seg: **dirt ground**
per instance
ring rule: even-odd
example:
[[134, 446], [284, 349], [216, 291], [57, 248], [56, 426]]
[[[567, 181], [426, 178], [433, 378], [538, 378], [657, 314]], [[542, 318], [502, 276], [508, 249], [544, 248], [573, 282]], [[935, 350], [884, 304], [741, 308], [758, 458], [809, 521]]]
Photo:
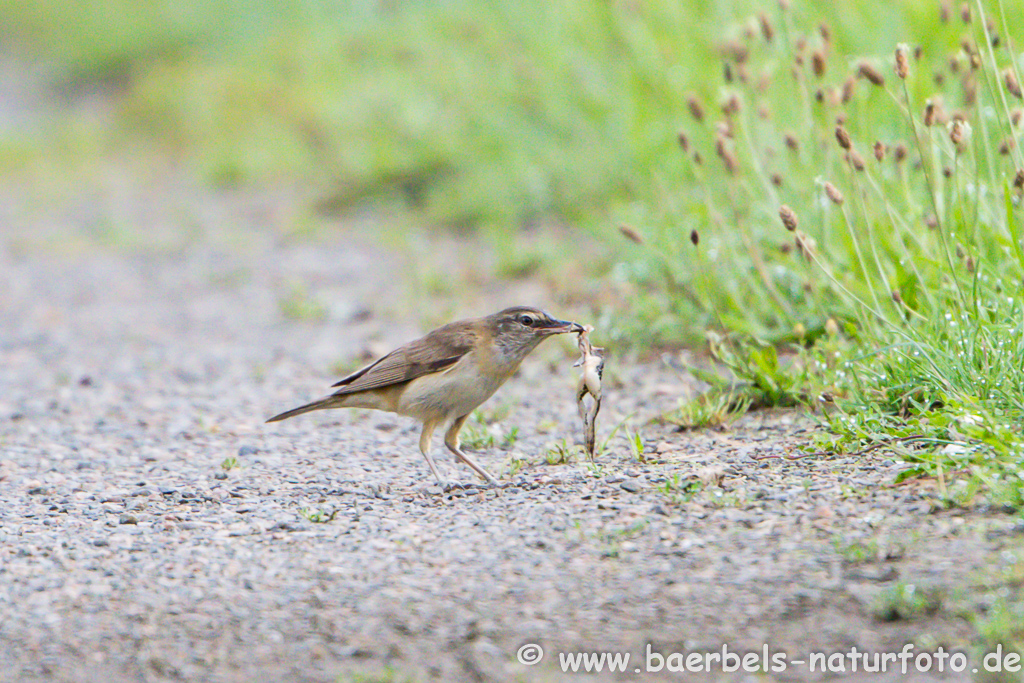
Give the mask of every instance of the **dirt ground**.
[[[458, 256], [478, 246], [375, 244], [383, 219], [359, 215], [320, 235], [294, 236], [295, 194], [210, 193], [176, 179], [151, 179], [143, 192], [127, 177], [106, 182], [104, 191], [54, 205], [27, 201], [22, 187], [4, 187], [0, 280], [0, 681], [555, 681], [575, 678], [560, 666], [559, 653], [630, 652], [626, 673], [592, 674], [592, 680], [823, 680], [894, 680], [896, 673], [811, 672], [811, 653], [954, 651], [971, 659], [963, 673], [916, 673], [909, 679], [969, 680], [981, 656], [969, 615], [984, 610], [988, 588], [1016, 571], [1019, 519], [995, 510], [941, 510], [928, 481], [892, 485], [900, 464], [881, 455], [796, 458], [814, 420], [792, 412], [754, 412], [724, 431], [679, 432], [647, 422], [696, 388], [671, 358], [630, 364], [611, 351], [598, 439], [609, 443], [596, 461], [557, 462], [558, 447], [582, 439], [574, 403], [573, 339], [548, 341], [484, 409], [491, 426], [475, 425], [478, 459], [505, 484], [444, 493], [432, 484], [412, 420], [368, 411], [334, 411], [265, 426], [265, 417], [320, 395], [346, 368], [423, 332], [425, 323], [445, 315], [486, 313], [508, 303], [535, 303], [563, 316], [558, 293], [535, 285], [477, 281], [468, 292], [434, 300], [413, 282], [424, 258], [458, 281]], [[655, 671], [659, 655], [719, 652], [784, 654], [787, 668], [740, 674]], [[536, 665], [520, 663], [533, 644], [545, 652]], [[623, 435], [640, 430], [644, 451], [638, 455]], [[146, 233], [110, 229], [109, 215]], [[456, 467], [437, 442], [436, 452], [452, 473]]]

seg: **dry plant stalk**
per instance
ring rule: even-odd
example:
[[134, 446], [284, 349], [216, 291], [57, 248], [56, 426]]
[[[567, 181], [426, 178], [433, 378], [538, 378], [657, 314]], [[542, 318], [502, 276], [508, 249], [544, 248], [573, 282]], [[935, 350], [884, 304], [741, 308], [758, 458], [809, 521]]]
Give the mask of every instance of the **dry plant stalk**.
[[826, 182], [824, 185], [825, 192], [829, 199], [836, 205], [842, 205], [844, 201], [844, 196], [840, 190], [830, 182]]
[[784, 226], [788, 231], [793, 232], [797, 229], [798, 223], [796, 214], [790, 206], [786, 205], [782, 205], [779, 210], [780, 218]]
[[645, 242], [640, 233], [631, 226], [627, 224], [621, 224], [619, 228], [620, 233], [627, 239], [636, 244], [641, 245]]

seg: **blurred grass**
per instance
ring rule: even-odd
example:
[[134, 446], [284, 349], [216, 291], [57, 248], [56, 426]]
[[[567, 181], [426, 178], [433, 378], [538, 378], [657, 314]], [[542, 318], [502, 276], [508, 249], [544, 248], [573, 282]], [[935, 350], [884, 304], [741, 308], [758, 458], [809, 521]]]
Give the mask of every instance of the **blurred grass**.
[[212, 183], [229, 185], [298, 177], [323, 187], [323, 207], [340, 209], [368, 198], [400, 199], [434, 223], [474, 227], [489, 224], [514, 227], [551, 212], [567, 218], [601, 211], [642, 182], [646, 166], [669, 147], [676, 96], [711, 54], [712, 31], [694, 31], [683, 60], [671, 71], [675, 38], [724, 18], [722, 14], [669, 4], [452, 2], [440, 3], [295, 2], [291, 3], [185, 2], [64, 4], [44, 0], [15, 2], [12, 11], [23, 51], [52, 64], [55, 81], [68, 90], [96, 81], [117, 87], [119, 145], [142, 141], [178, 155]]
[[[508, 231], [548, 215], [582, 223], [605, 217], [612, 206], [650, 198], [661, 173], [674, 170], [673, 138], [686, 92], [714, 98], [721, 82], [715, 54], [722, 30], [759, 3], [610, 2], [606, 3], [459, 1], [440, 3], [321, 1], [252, 4], [228, 0], [134, 3], [121, 0], [71, 4], [45, 0], [14, 0], [6, 9], [19, 52], [50, 66], [53, 83], [69, 94], [99, 84], [112, 88], [117, 109], [112, 130], [79, 129], [61, 147], [89, 155], [149, 146], [182, 161], [211, 183], [226, 186], [297, 179], [321, 188], [322, 208], [339, 210], [369, 199], [398, 200], [435, 224]], [[873, 40], [862, 29], [865, 18], [896, 27], [915, 18], [915, 3], [834, 9], [836, 41], [852, 47]]]

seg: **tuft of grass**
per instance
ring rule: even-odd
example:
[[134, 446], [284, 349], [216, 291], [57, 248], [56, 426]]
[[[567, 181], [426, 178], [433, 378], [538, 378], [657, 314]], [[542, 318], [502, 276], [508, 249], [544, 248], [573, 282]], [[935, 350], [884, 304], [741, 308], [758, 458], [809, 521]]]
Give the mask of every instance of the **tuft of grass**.
[[632, 457], [639, 462], [643, 463], [646, 462], [644, 452], [644, 444], [642, 436], [639, 431], [630, 434], [627, 428], [625, 435]]
[[719, 391], [713, 390], [683, 403], [675, 410], [660, 417], [663, 421], [676, 425], [680, 431], [693, 429], [722, 427], [749, 410], [753, 404], [753, 398], [730, 390]]
[[1024, 651], [1024, 603], [1004, 598], [997, 598], [986, 610], [983, 614], [974, 614], [973, 622], [979, 639], [988, 652], [998, 645], [1002, 644], [1004, 649], [1020, 652]]
[[519, 429], [518, 427], [512, 427], [502, 435], [501, 447], [506, 450], [513, 447], [518, 439]]
[[226, 472], [236, 469], [240, 468], [241, 466], [236, 456], [229, 456], [223, 460], [221, 464], [221, 468]]
[[970, 22], [917, 15], [888, 43], [857, 52], [839, 51], [831, 33], [779, 6], [768, 19], [785, 29], [772, 38], [743, 30], [752, 20], [726, 30], [720, 55], [723, 74], [720, 95], [713, 100], [696, 93], [680, 109], [678, 179], [642, 205], [631, 224], [644, 238], [629, 274], [642, 288], [633, 323], [656, 331], [663, 321], [697, 321], [709, 334], [711, 352], [728, 373], [717, 386], [742, 391], [752, 405], [825, 407], [823, 422], [832, 432], [817, 450], [865, 452], [882, 448], [907, 460], [906, 476], [934, 476], [946, 504], [971, 505], [979, 493], [1014, 510], [1024, 506], [1024, 326], [1024, 163], [1021, 102], [1012, 84], [1021, 79], [1012, 36], [1020, 34], [1022, 17], [1000, 2], [971, 4]]
[[679, 473], [673, 473], [671, 477], [656, 488], [662, 493], [668, 503], [678, 505], [690, 502], [698, 494], [704, 490], [704, 484], [697, 478], [692, 477], [686, 478], [682, 478]]
[[551, 446], [546, 450], [544, 456], [545, 462], [549, 465], [561, 465], [570, 464], [577, 459], [582, 458], [585, 454], [580, 446], [570, 444], [567, 439], [562, 439]]
[[518, 441], [519, 427], [512, 427], [506, 430], [502, 429], [499, 422], [508, 416], [512, 407], [504, 405], [489, 410], [481, 409], [475, 410], [460, 432], [460, 439], [465, 446], [472, 449], [492, 448], [498, 445], [505, 449], [509, 449]]
[[908, 621], [932, 615], [942, 607], [942, 593], [939, 589], [919, 586], [911, 583], [900, 582], [885, 589], [878, 597], [872, 611], [875, 618], [881, 621]]
[[508, 474], [509, 478], [513, 477], [523, 470], [525, 466], [529, 464], [528, 460], [521, 457], [513, 456], [508, 463]]
[[303, 508], [299, 510], [300, 515], [312, 523], [317, 523], [319, 524], [328, 523], [334, 520], [338, 512], [337, 508], [328, 512], [321, 509], [313, 508]]
[[847, 543], [840, 536], [833, 539], [834, 547], [837, 553], [846, 563], [853, 564], [858, 564], [877, 560], [879, 553], [879, 547], [877, 541], [873, 539], [862, 541], [857, 540]]

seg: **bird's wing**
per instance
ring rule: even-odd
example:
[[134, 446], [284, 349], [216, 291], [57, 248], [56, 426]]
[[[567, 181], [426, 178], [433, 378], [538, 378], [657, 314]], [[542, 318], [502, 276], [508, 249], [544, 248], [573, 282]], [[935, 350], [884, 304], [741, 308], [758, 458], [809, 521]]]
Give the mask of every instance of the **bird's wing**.
[[340, 387], [335, 395], [349, 394], [407, 382], [424, 375], [440, 371], [455, 364], [473, 348], [479, 336], [473, 328], [463, 322], [446, 325], [432, 332], [425, 337], [400, 347], [378, 360], [335, 383], [332, 387]]

